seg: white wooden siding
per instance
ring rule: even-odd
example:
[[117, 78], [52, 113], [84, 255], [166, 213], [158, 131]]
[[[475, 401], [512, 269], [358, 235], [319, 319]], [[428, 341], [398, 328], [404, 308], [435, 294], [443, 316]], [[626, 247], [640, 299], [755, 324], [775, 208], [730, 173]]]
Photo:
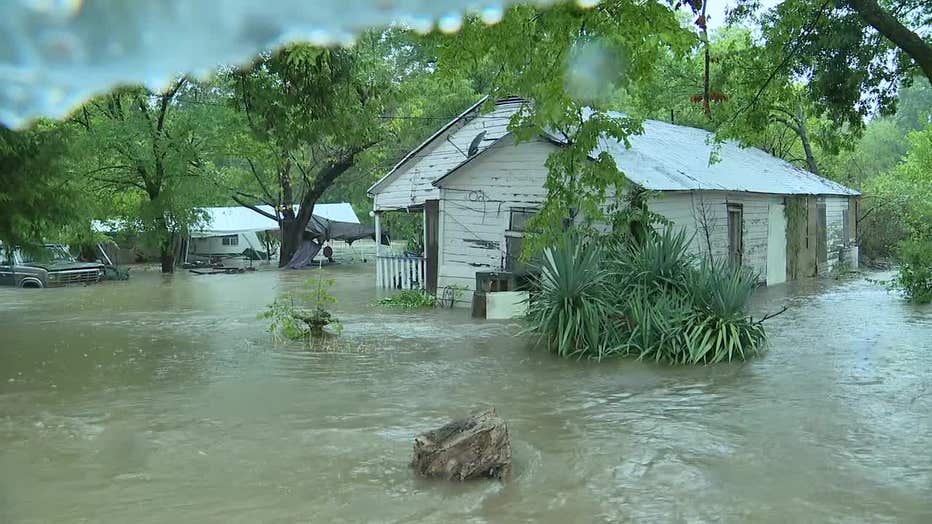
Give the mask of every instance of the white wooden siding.
[[471, 142], [483, 130], [486, 134], [479, 148], [484, 149], [506, 134], [511, 117], [521, 104], [515, 103], [500, 106], [486, 114], [468, 116], [435, 139], [420, 151], [387, 180], [374, 193], [374, 207], [376, 211], [403, 209], [423, 204], [427, 199], [435, 199], [439, 197], [439, 190], [431, 184], [465, 160]]
[[742, 264], [756, 271], [762, 280], [767, 276], [767, 250], [769, 205], [783, 203], [783, 196], [748, 193], [728, 192], [696, 191], [694, 192], [672, 192], [660, 193], [658, 197], [649, 203], [650, 209], [671, 221], [675, 227], [685, 228], [688, 235], [692, 236], [691, 251], [706, 258], [711, 250], [712, 258], [719, 259], [728, 257], [727, 204], [741, 204], [743, 220], [742, 236], [743, 246]]
[[511, 208], [540, 207], [546, 196], [545, 182], [547, 173], [545, 161], [556, 146], [544, 140], [529, 141], [516, 145], [513, 137], [509, 136], [494, 145], [492, 149], [475, 159], [443, 182], [440, 205], [440, 249], [438, 279], [439, 289], [452, 284], [474, 290], [476, 271], [502, 270], [504, 264], [505, 246], [505, 231], [509, 228]]

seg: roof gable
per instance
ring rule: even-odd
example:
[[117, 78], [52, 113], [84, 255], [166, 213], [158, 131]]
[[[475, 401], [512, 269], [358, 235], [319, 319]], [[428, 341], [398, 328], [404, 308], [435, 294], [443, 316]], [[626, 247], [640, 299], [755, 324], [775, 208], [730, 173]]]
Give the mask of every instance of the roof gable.
[[457, 123], [461, 121], [468, 115], [476, 111], [490, 97], [484, 96], [477, 102], [469, 107], [459, 115], [451, 120], [439, 129], [418, 146], [407, 154], [397, 163], [381, 178], [368, 188], [367, 192], [370, 196], [376, 193], [383, 186], [392, 180], [397, 172], [419, 153], [442, 135]]
[[479, 154], [500, 138], [508, 134], [508, 128], [511, 118], [524, 102], [520, 99], [504, 99], [497, 101], [492, 111], [479, 115], [479, 108], [489, 97], [485, 97], [445, 125], [419, 146], [410, 152], [383, 177], [369, 188], [368, 194], [379, 199], [381, 195], [403, 190], [405, 194], [405, 205], [421, 204], [423, 199], [434, 189], [432, 182], [469, 157], [471, 146], [475, 147], [476, 154]]

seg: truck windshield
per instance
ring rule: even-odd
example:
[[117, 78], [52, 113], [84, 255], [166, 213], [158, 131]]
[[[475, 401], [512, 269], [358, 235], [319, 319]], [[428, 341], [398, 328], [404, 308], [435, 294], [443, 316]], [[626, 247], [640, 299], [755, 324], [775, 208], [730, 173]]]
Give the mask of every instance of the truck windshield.
[[64, 262], [74, 262], [73, 258], [61, 245], [47, 245], [19, 252], [19, 257], [23, 264]]

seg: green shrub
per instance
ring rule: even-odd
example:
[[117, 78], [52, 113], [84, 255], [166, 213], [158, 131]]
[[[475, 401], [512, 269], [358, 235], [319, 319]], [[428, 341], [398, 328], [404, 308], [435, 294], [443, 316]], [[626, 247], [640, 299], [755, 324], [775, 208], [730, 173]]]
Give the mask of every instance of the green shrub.
[[668, 228], [661, 233], [648, 236], [643, 245], [619, 244], [612, 249], [607, 265], [617, 281], [616, 290], [623, 294], [636, 289], [675, 290], [682, 289], [685, 278], [694, 262], [694, 258], [688, 251], [690, 239], [683, 230], [675, 230]]
[[909, 240], [901, 243], [897, 252], [897, 260], [899, 267], [897, 276], [893, 279], [892, 284], [895, 288], [902, 290], [909, 301], [923, 304], [932, 302], [932, 240]]
[[764, 344], [766, 338], [762, 323], [753, 321], [747, 312], [747, 307], [757, 287], [758, 275], [743, 267], [734, 267], [726, 262], [704, 262], [690, 272], [687, 288], [692, 309], [685, 333], [685, 341], [688, 348], [688, 362], [695, 363], [705, 362], [712, 363], [737, 359], [745, 359], [758, 351]]
[[627, 354], [641, 359], [675, 364], [710, 363], [748, 358], [760, 350], [765, 341], [764, 328], [747, 314], [747, 306], [757, 286], [758, 276], [745, 268], [735, 268], [724, 262], [699, 262], [688, 251], [689, 239], [683, 231], [666, 230], [662, 234], [650, 235], [640, 247], [628, 244], [613, 247], [605, 257], [599, 248], [568, 235], [546, 252], [529, 308], [530, 331], [539, 334], [549, 349], [560, 355], [601, 359], [608, 355]]
[[580, 241], [576, 235], [567, 234], [554, 246], [544, 250], [540, 272], [535, 281], [535, 288], [529, 304], [528, 317], [530, 324], [529, 331], [537, 334], [541, 342], [550, 350], [564, 357], [568, 356], [601, 358], [614, 350], [611, 339], [612, 327], [612, 309], [609, 300], [608, 273], [602, 269], [601, 250]]
[[303, 290], [296, 292], [290, 292], [278, 298], [263, 311], [257, 318], [270, 320], [268, 330], [276, 339], [315, 341], [325, 338], [326, 333], [324, 329], [329, 326], [338, 332], [342, 331], [342, 324], [326, 309], [337, 300], [330, 294], [328, 288], [334, 284], [332, 280], [323, 280], [322, 275], [316, 281], [308, 280]]
[[419, 290], [404, 290], [394, 295], [379, 299], [377, 305], [409, 309], [432, 308], [437, 305], [437, 300], [436, 296], [425, 291]]
[[690, 305], [681, 293], [657, 290], [642, 289], [632, 291], [620, 305], [627, 322], [619, 333], [622, 337], [622, 348], [624, 353], [636, 356], [640, 359], [660, 362], [683, 363], [688, 360], [685, 356], [687, 350], [683, 337], [691, 311]]

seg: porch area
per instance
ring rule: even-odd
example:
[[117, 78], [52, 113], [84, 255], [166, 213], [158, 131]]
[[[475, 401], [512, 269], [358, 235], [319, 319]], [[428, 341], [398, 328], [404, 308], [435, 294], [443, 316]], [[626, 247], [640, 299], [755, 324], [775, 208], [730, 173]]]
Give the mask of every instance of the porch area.
[[[420, 245], [418, 250], [409, 251], [407, 243], [396, 242], [386, 245], [377, 243], [375, 257], [376, 265], [375, 276], [377, 289], [406, 290], [424, 290], [435, 294], [437, 286], [437, 272], [439, 205], [437, 200], [430, 200], [421, 205], [398, 209], [380, 209], [377, 205], [373, 212], [374, 216], [376, 237], [380, 239], [384, 228], [384, 213], [403, 213], [418, 216]], [[411, 240], [399, 238], [395, 240]]]

